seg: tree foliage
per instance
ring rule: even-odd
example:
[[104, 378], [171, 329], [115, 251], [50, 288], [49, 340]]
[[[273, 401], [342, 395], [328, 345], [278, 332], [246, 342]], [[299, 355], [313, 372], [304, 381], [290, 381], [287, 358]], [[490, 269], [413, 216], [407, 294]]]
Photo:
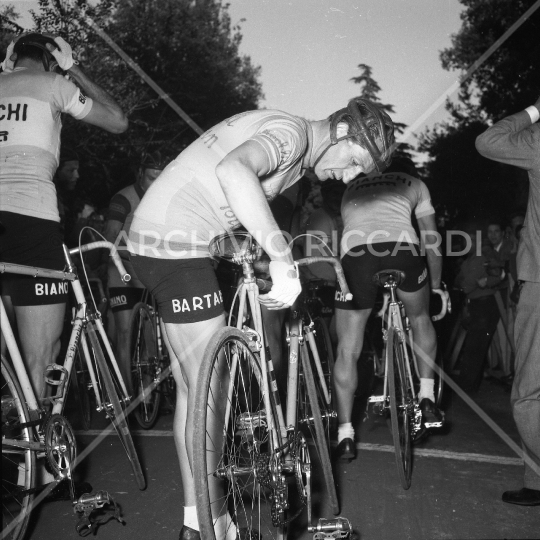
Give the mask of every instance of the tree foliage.
[[130, 124], [128, 131], [119, 137], [66, 116], [61, 143], [75, 149], [81, 157], [81, 195], [101, 206], [106, 204], [113, 193], [133, 181], [142, 156], [155, 149], [172, 159], [198, 136], [164, 101], [159, 95], [142, 80], [92, 28], [93, 23], [106, 33], [203, 130], [232, 115], [257, 108], [263, 92], [259, 80], [260, 68], [253, 65], [250, 58], [238, 52], [242, 37], [240, 26], [232, 24], [227, 5], [219, 0], [103, 0], [89, 2], [85, 0], [39, 0], [39, 9], [33, 13], [34, 30], [47, 31], [60, 35], [70, 43], [85, 72], [116, 99], [128, 116]]
[[451, 115], [450, 120], [427, 131], [420, 137], [419, 150], [428, 153], [430, 159], [426, 165], [428, 184], [435, 202], [445, 207], [449, 213], [463, 219], [490, 216], [503, 216], [514, 210], [524, 210], [527, 197], [527, 177], [523, 171], [485, 159], [477, 153], [474, 145], [476, 136], [485, 131], [489, 124], [522, 109], [536, 101], [540, 88], [540, 71], [538, 65], [540, 54], [540, 9], [524, 22], [520, 19], [536, 0], [459, 0], [464, 7], [461, 17], [462, 27], [452, 38], [452, 46], [441, 53], [441, 61], [444, 68], [467, 71], [516, 21], [523, 22], [508, 39], [500, 46], [462, 83], [456, 102], [446, 104]]

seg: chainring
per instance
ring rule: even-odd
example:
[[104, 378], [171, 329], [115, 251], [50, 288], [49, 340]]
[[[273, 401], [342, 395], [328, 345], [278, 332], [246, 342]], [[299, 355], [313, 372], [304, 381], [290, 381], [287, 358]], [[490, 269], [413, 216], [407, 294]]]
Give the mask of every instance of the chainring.
[[74, 432], [70, 424], [66, 418], [59, 414], [52, 414], [45, 425], [45, 441], [47, 462], [53, 473], [56, 477], [67, 478], [71, 479], [74, 466], [77, 454], [77, 446]]

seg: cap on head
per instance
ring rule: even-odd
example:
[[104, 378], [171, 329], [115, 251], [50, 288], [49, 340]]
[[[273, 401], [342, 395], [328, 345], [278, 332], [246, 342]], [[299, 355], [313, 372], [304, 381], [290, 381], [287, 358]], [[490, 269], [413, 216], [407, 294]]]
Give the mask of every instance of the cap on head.
[[42, 61], [45, 71], [63, 73], [54, 57], [48, 49], [46, 45], [51, 45], [55, 48], [59, 48], [52, 34], [28, 33], [20, 36], [15, 42], [13, 51], [20, 57], [26, 57]]
[[141, 169], [151, 169], [162, 170], [168, 165], [168, 160], [164, 157], [162, 155], [160, 151], [157, 150], [150, 153], [145, 154], [141, 161]]
[[[394, 141], [394, 125], [390, 117], [380, 105], [362, 98], [355, 98], [350, 100], [347, 107], [332, 114], [330, 118], [330, 136], [332, 145], [346, 138], [352, 138], [369, 152], [379, 172], [383, 172], [390, 164]], [[338, 139], [337, 132], [337, 127], [340, 122], [345, 122], [348, 126], [348, 134]]]
[[62, 165], [66, 162], [75, 161], [79, 161], [79, 157], [77, 153], [72, 149], [68, 147], [62, 147], [61, 150], [59, 162], [59, 166], [62, 167]]

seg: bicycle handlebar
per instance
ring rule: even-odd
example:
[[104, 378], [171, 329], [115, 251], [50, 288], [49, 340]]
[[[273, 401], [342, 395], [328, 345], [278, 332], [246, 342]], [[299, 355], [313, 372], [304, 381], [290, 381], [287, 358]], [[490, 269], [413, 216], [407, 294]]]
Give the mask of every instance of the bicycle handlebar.
[[331, 264], [334, 268], [341, 290], [345, 296], [345, 300], [349, 301], [352, 300], [353, 296], [349, 289], [344, 275], [343, 268], [340, 262], [336, 257], [324, 256], [313, 256], [300, 259], [296, 261], [299, 266], [303, 266], [322, 262]]
[[449, 294], [446, 290], [440, 289], [432, 289], [432, 294], [437, 294], [441, 297], [442, 305], [441, 311], [438, 315], [432, 316], [432, 321], [437, 321], [441, 319], [445, 316], [447, 312], [451, 314], [451, 302]]
[[69, 249], [70, 255], [80, 255], [85, 252], [95, 249], [103, 248], [108, 249], [114, 263], [120, 274], [122, 280], [125, 284], [131, 280], [131, 276], [126, 270], [118, 254], [116, 247], [113, 243], [106, 241], [96, 241], [73, 248]]

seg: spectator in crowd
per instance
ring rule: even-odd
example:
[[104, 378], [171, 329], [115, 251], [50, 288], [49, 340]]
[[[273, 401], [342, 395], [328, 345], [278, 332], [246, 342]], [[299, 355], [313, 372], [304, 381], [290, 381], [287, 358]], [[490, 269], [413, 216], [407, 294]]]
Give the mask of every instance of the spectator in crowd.
[[522, 441], [525, 461], [523, 489], [503, 492], [502, 500], [508, 503], [527, 506], [540, 505], [540, 297], [540, 126], [538, 122], [540, 115], [540, 98], [535, 104], [494, 124], [476, 139], [476, 147], [480, 154], [490, 159], [519, 167], [529, 172], [529, 195], [528, 206], [520, 241], [517, 260], [518, 278], [524, 282], [517, 306], [515, 328], [515, 344], [516, 348], [515, 371], [511, 400], [514, 418]]
[[124, 283], [111, 259], [108, 267], [108, 289], [111, 309], [113, 314], [115, 326], [115, 335], [111, 336], [115, 345], [117, 359], [129, 392], [132, 393], [132, 388], [130, 368], [130, 359], [129, 328], [131, 312], [136, 303], [141, 301], [144, 286], [137, 277], [130, 261], [126, 247], [127, 234], [135, 211], [144, 194], [165, 167], [167, 163], [158, 150], [147, 155], [142, 159], [136, 182], [124, 188], [114, 195], [109, 203], [108, 219], [104, 234], [105, 238], [116, 245], [120, 256], [127, 272], [131, 275], [131, 279], [128, 283]]
[[500, 269], [496, 268], [496, 275], [488, 271], [489, 261], [478, 242], [479, 231], [472, 229], [466, 231], [470, 239], [470, 249], [460, 268], [456, 281], [456, 286], [465, 292], [468, 304], [468, 327], [463, 349], [460, 373], [458, 383], [465, 392], [474, 393], [478, 390], [482, 378], [485, 358], [497, 326], [500, 316], [495, 297], [495, 286], [501, 282], [501, 274]]

